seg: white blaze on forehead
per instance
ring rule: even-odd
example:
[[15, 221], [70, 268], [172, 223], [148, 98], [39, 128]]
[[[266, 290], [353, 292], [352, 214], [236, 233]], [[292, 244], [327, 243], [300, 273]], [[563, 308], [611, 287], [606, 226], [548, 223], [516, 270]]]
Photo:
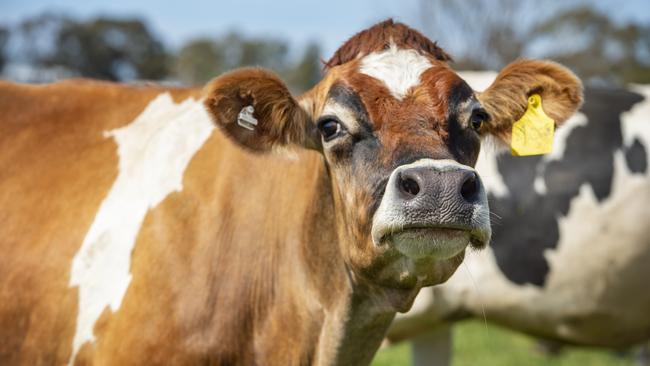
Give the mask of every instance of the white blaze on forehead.
[[130, 267], [131, 253], [144, 218], [148, 210], [156, 206], [170, 193], [181, 190], [183, 174], [191, 158], [202, 146], [214, 128], [201, 102], [191, 99], [175, 105], [169, 93], [158, 95], [130, 125], [104, 133], [107, 138], [113, 137], [118, 145], [119, 173], [110, 191], [104, 200], [72, 264], [70, 286], [78, 286], [79, 307], [71, 359], [72, 364], [79, 349], [85, 342], [94, 341], [93, 326], [107, 305], [114, 313], [119, 307], [131, 280]]
[[411, 49], [399, 49], [393, 42], [388, 49], [380, 52], [374, 52], [362, 58], [361, 63], [360, 72], [382, 81], [386, 86], [394, 97], [400, 100], [406, 95], [409, 89], [419, 84], [421, 75], [426, 70], [432, 66], [428, 59], [415, 50]]

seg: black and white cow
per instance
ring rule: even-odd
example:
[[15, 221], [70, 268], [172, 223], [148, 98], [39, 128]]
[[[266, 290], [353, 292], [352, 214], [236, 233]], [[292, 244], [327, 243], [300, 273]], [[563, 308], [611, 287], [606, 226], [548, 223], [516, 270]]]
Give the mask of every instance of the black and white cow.
[[[389, 333], [389, 340], [398, 341], [419, 335], [424, 341], [416, 342], [416, 357], [431, 355], [432, 347], [445, 347], [449, 333], [444, 325], [456, 320], [474, 316], [543, 338], [578, 344], [611, 347], [625, 347], [650, 339], [650, 133], [650, 86], [637, 85], [626, 89], [586, 88], [583, 108], [556, 134], [553, 153], [543, 156], [515, 157], [507, 153], [482, 152], [477, 167], [489, 192], [489, 202], [493, 217], [493, 241], [486, 251], [467, 253], [464, 264], [447, 283], [421, 293], [410, 313], [397, 317]], [[462, 77], [479, 91], [495, 77], [490, 73], [466, 73]], [[449, 355], [437, 355], [443, 359]]]

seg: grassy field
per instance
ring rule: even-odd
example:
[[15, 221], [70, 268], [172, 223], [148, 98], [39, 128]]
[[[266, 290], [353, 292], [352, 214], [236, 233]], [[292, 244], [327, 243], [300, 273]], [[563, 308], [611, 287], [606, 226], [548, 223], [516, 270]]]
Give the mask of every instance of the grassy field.
[[[453, 366], [480, 366], [484, 365], [493, 366], [633, 366], [634, 362], [629, 358], [618, 357], [611, 352], [601, 350], [575, 347], [566, 347], [558, 356], [548, 356], [539, 351], [535, 339], [490, 324], [486, 327], [484, 323], [477, 321], [467, 321], [454, 326]], [[410, 346], [406, 343], [402, 343], [395, 346], [380, 350], [371, 366], [403, 366], [410, 365]]]

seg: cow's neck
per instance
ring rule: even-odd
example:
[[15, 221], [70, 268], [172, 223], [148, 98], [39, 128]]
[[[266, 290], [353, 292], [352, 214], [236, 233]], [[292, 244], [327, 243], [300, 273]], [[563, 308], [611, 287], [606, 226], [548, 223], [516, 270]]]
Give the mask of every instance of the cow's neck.
[[369, 364], [382, 341], [385, 333], [395, 315], [395, 310], [387, 306], [383, 294], [368, 287], [356, 285], [351, 286], [336, 305], [330, 309], [325, 318], [321, 334], [317, 358], [319, 364], [361, 365]]
[[[320, 183], [316, 193], [318, 207], [308, 219], [312, 223], [306, 226], [312, 229], [308, 239], [301, 243], [303, 252], [308, 254], [304, 259], [307, 264], [314, 259], [318, 259], [309, 270], [308, 275], [313, 283], [322, 284], [314, 290], [320, 293], [320, 306], [323, 315], [318, 347], [316, 351], [316, 364], [327, 365], [337, 364], [344, 365], [358, 365], [369, 364], [380, 345], [389, 326], [396, 313], [395, 308], [400, 306], [405, 294], [398, 290], [389, 290], [375, 286], [366, 280], [357, 277], [345, 264], [341, 251], [344, 246], [336, 242], [346, 239], [335, 236], [334, 231], [336, 216], [329, 177], [324, 169], [320, 171]], [[412, 300], [413, 295], [410, 290], [407, 296]]]

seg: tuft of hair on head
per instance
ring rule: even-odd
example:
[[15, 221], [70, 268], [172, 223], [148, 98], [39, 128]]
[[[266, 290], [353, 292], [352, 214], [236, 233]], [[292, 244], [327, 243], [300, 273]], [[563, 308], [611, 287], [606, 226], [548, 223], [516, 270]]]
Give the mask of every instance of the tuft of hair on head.
[[429, 55], [442, 62], [448, 62], [452, 61], [452, 57], [436, 44], [421, 33], [399, 22], [395, 22], [390, 18], [356, 34], [343, 44], [325, 64], [325, 69], [329, 69], [369, 54], [375, 52], [387, 49], [393, 44], [399, 48], [406, 49], [413, 49], [424, 54]]

